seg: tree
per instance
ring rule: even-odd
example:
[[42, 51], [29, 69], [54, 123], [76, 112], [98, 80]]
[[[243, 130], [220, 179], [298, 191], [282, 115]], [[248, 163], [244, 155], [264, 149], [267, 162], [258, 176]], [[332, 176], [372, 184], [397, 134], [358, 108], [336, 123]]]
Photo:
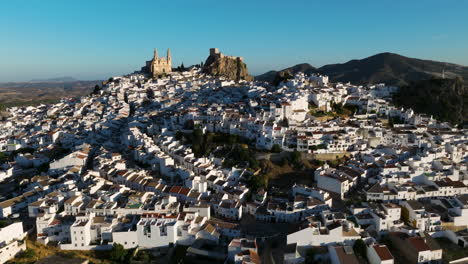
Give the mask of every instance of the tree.
[[114, 242], [113, 247], [110, 253], [110, 258], [113, 262], [120, 263], [124, 263], [126, 259], [128, 252], [126, 249], [124, 249], [123, 245], [116, 243], [115, 244]]
[[181, 66], [181, 71], [184, 71], [185, 69], [183, 61], [181, 65], [180, 68]]
[[302, 165], [302, 156], [300, 152], [296, 150], [292, 152], [290, 156], [290, 160], [291, 164], [295, 166], [296, 167], [301, 167]]
[[38, 172], [47, 172], [50, 168], [50, 164], [51, 163], [48, 162], [44, 163], [37, 167]]
[[151, 259], [151, 258], [148, 252], [146, 251], [139, 251], [136, 259], [139, 261], [141, 261], [143, 263], [150, 263]]
[[9, 160], [9, 156], [3, 152], [0, 152], [0, 164], [8, 161]]
[[34, 249], [28, 248], [22, 252], [18, 255], [19, 258], [23, 258], [30, 259], [35, 257], [36, 255], [36, 251], [35, 253]]
[[287, 158], [285, 157], [284, 156], [281, 160], [279, 165], [282, 166], [287, 166], [289, 163]]
[[308, 264], [314, 264], [319, 262], [315, 261], [316, 252], [314, 248], [311, 248], [306, 251], [305, 259], [305, 263]]
[[0, 220], [0, 228], [3, 228], [9, 225], [8, 221], [4, 220]]
[[313, 159], [311, 163], [316, 166], [320, 167], [324, 165], [325, 163], [324, 161], [316, 159]]
[[196, 157], [201, 157], [204, 152], [204, 142], [203, 133], [201, 129], [194, 129], [192, 133], [192, 138], [191, 136], [192, 144], [192, 149]]
[[100, 90], [100, 89], [99, 85], [95, 85], [93, 92], [93, 94], [98, 94]]
[[365, 243], [362, 239], [357, 239], [359, 240], [356, 240], [353, 246], [353, 249], [356, 254], [366, 259], [367, 257], [367, 247]]
[[180, 141], [183, 137], [184, 136], [183, 132], [179, 131], [178, 130], [175, 134], [175, 136], [176, 140]]
[[268, 179], [265, 175], [261, 174], [257, 174], [259, 175], [252, 175], [247, 182], [247, 185], [252, 192], [254, 193], [258, 190], [262, 188], [265, 188], [268, 184]]
[[278, 153], [280, 153], [282, 150], [281, 146], [278, 144], [274, 144], [272, 147], [271, 152]]

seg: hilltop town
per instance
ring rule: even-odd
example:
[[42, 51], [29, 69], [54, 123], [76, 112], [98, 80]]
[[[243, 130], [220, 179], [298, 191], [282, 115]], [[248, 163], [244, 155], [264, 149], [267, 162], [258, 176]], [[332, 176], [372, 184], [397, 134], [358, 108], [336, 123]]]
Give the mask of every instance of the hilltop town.
[[[67, 250], [82, 251], [106, 251], [121, 246], [126, 250], [148, 251], [157, 263], [167, 263], [164, 258], [181, 261], [189, 259], [195, 263], [311, 263], [315, 262], [346, 263], [437, 263], [468, 257], [468, 254], [456, 255], [468, 248], [468, 131], [411, 110], [393, 106], [392, 97], [400, 88], [384, 84], [366, 85], [332, 82], [324, 75], [298, 73], [276, 86], [252, 79], [241, 57], [225, 56], [213, 48], [204, 66], [173, 70], [170, 51], [161, 59], [155, 50], [153, 59], [147, 62], [141, 72], [111, 78], [87, 97], [60, 100], [57, 104], [8, 108], [9, 117], [0, 123], [1, 179], [0, 216], [5, 222], [0, 231], [0, 264], [26, 249], [26, 240]], [[280, 173], [283, 168], [290, 168], [287, 174]]]

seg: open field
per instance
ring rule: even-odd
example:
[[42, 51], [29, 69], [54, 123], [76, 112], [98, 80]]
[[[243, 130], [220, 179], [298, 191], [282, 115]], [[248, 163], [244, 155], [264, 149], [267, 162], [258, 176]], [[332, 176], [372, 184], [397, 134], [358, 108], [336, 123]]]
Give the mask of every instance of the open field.
[[26, 249], [27, 254], [20, 254], [15, 258], [9, 261], [9, 263], [33, 263], [48, 256], [54, 255], [58, 255], [63, 256], [69, 258], [75, 258], [88, 259], [91, 263], [102, 264], [110, 264], [111, 262], [109, 259], [107, 251], [77, 251], [61, 250], [57, 247], [51, 246], [47, 246], [39, 243], [27, 237], [26, 241], [27, 251]]
[[25, 105], [41, 103], [51, 103], [65, 97], [75, 97], [89, 94], [94, 88], [96, 84], [100, 85], [102, 81], [70, 81], [68, 82], [29, 82], [7, 83], [0, 83], [0, 103], [6, 107], [20, 105]]

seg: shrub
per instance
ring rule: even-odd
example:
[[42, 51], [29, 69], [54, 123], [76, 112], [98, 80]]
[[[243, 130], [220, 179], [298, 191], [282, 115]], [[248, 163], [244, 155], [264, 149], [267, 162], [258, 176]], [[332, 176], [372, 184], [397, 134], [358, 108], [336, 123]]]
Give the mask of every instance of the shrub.
[[357, 239], [359, 240], [356, 240], [353, 246], [353, 249], [357, 255], [359, 255], [364, 258], [367, 258], [367, 250], [365, 242], [361, 239]]
[[31, 248], [27, 248], [26, 250], [21, 252], [18, 256], [20, 258], [34, 258], [36, 256], [36, 252], [32, 249]]
[[274, 144], [272, 147], [271, 152], [278, 153], [280, 153], [282, 150], [281, 146], [277, 144]]
[[113, 247], [110, 253], [110, 258], [113, 262], [120, 263], [124, 263], [126, 260], [128, 253], [129, 252], [125, 249], [124, 249], [123, 245], [116, 243], [115, 244], [114, 242]]

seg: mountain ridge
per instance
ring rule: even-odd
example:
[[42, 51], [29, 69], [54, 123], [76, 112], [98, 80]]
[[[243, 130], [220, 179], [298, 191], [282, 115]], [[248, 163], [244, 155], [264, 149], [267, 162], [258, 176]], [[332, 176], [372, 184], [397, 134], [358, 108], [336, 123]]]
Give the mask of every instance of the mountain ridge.
[[43, 79], [33, 79], [28, 82], [32, 82], [34, 83], [39, 82], [44, 82], [48, 83], [53, 82], [70, 82], [81, 81], [73, 77], [69, 76], [64, 76], [62, 77], [49, 78]]
[[[383, 52], [361, 59], [355, 59], [342, 63], [330, 64], [317, 68], [307, 63], [298, 64], [288, 68], [278, 71], [269, 71], [254, 78], [257, 80], [273, 83], [277, 75], [281, 73], [288, 72], [294, 74], [298, 72], [311, 73], [318, 73], [328, 75], [333, 82], [349, 82], [362, 85], [383, 82], [388, 84], [401, 86], [408, 85], [410, 82], [438, 77], [441, 77], [444, 71], [447, 78], [462, 77], [466, 82], [468, 79], [468, 67], [448, 62], [443, 62], [413, 58], [390, 52]], [[310, 65], [306, 70], [301, 70], [301, 65]]]

